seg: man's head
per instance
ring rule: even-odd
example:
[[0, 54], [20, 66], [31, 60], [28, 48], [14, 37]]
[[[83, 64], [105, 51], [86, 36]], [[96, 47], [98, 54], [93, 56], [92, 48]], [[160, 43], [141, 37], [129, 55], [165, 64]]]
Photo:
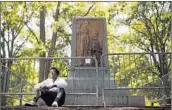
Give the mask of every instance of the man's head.
[[50, 73], [53, 80], [56, 80], [59, 75], [59, 71], [56, 67], [52, 67], [50, 70]]

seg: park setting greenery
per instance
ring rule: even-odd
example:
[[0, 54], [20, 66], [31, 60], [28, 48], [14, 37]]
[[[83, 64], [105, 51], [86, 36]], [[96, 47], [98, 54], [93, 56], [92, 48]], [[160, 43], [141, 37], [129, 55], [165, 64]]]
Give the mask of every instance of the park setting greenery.
[[[129, 56], [109, 56], [109, 65], [111, 70], [111, 74], [116, 80], [117, 86], [134, 87], [155, 87], [160, 83], [159, 78], [163, 83], [162, 87], [169, 86], [169, 79], [168, 74], [171, 70], [170, 66], [171, 62], [170, 58], [170, 54], [152, 54], [155, 53], [169, 53], [171, 50], [170, 32], [171, 26], [170, 17], [171, 19], [170, 2], [166, 1], [146, 2], [76, 2], [26, 2], [1, 2], [1, 58], [12, 58], [35, 57], [70, 57], [72, 33], [72, 21], [73, 17], [101, 17], [106, 18], [107, 34], [107, 39], [108, 53], [127, 53], [138, 52], [153, 53], [151, 54], [137, 54]], [[48, 67], [55, 66], [62, 72], [61, 76], [66, 77], [68, 76], [70, 63], [66, 59], [55, 61], [45, 61], [41, 60], [38, 62], [32, 59], [26, 60], [8, 60], [2, 59], [1, 63], [2, 65], [2, 92], [20, 92], [20, 87], [24, 84], [22, 92], [31, 92], [33, 88], [33, 85], [48, 77]], [[139, 90], [131, 93], [134, 95], [142, 95], [148, 97], [154, 95], [155, 99], [162, 97], [158, 91], [154, 91], [154, 94], [150, 89], [150, 93]], [[8, 100], [2, 104], [7, 105], [14, 105], [19, 103], [17, 98], [9, 99], [4, 97], [4, 100]], [[170, 96], [169, 91], [164, 90], [166, 96]], [[31, 99], [32, 96], [24, 96], [26, 100]], [[149, 105], [149, 98], [147, 98], [147, 105]]]

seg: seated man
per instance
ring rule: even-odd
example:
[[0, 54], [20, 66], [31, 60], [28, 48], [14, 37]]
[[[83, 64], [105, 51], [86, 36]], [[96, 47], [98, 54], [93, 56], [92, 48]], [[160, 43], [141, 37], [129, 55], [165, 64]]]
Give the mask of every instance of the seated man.
[[66, 97], [65, 89], [63, 89], [67, 86], [67, 82], [63, 79], [59, 77], [59, 72], [57, 68], [53, 67], [50, 70], [51, 78], [47, 79], [42, 82], [35, 85], [35, 87], [34, 87], [37, 92], [37, 94], [35, 98], [34, 97], [34, 102], [32, 101], [31, 103], [27, 103], [25, 104], [26, 106], [33, 105], [42, 106], [40, 105], [38, 100], [42, 100], [47, 106], [53, 106], [55, 107], [63, 105], [65, 101], [65, 95]]

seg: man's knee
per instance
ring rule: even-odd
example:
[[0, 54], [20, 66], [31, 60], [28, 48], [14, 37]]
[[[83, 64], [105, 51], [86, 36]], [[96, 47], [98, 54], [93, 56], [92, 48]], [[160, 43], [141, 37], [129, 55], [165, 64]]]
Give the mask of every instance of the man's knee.
[[63, 88], [59, 88], [59, 91], [57, 93], [57, 97], [60, 95], [61, 98], [64, 94], [65, 96], [65, 89]]
[[35, 95], [33, 99], [36, 103], [37, 101], [40, 97], [41, 96], [41, 92], [38, 90], [36, 90], [35, 93]]
[[37, 105], [40, 106], [47, 106], [47, 104], [45, 102], [42, 98], [39, 98], [37, 101]]
[[65, 89], [63, 88], [59, 88], [59, 92], [58, 90], [56, 98], [60, 100], [61, 98], [65, 98]]
[[66, 97], [65, 89], [64, 88], [60, 88], [59, 90], [59, 94], [57, 95], [58, 101], [58, 105], [61, 106], [65, 103], [65, 95]]
[[64, 88], [59, 88], [60, 93], [61, 92], [65, 92]]
[[36, 96], [40, 96], [41, 94], [40, 90], [36, 90]]

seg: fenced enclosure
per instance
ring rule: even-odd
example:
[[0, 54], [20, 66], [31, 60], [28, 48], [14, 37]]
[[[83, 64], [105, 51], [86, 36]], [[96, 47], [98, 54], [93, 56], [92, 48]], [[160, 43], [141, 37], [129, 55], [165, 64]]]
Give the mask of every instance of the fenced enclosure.
[[[66, 79], [68, 83], [68, 87], [66, 89], [67, 95], [65, 105], [88, 105], [105, 106], [109, 106], [113, 105], [118, 106], [158, 106], [162, 104], [171, 104], [171, 96], [170, 89], [171, 84], [170, 80], [171, 62], [170, 63], [171, 53], [116, 53], [114, 54], [106, 54], [102, 55], [102, 62], [101, 60], [102, 67], [99, 67], [98, 66], [96, 58], [92, 57], [78, 57], [56, 58], [40, 58], [42, 57], [34, 58], [7, 58], [1, 59], [2, 71], [1, 84], [1, 103], [2, 106], [8, 106], [23, 105], [24, 103], [33, 99], [34, 91], [33, 87], [42, 77], [42, 81], [47, 78], [50, 67], [57, 67], [61, 73], [60, 75]], [[103, 59], [108, 57], [109, 68], [103, 67], [104, 62]], [[91, 64], [94, 60], [95, 66], [92, 67]], [[40, 66], [40, 65], [44, 64], [44, 67]], [[81, 66], [81, 61], [84, 62]]]
[[[108, 69], [110, 76], [109, 79], [115, 80], [115, 84], [116, 88], [111, 88], [111, 85], [110, 81], [108, 86], [103, 85], [102, 94], [103, 92], [103, 99], [104, 103], [108, 105], [109, 104], [108, 100], [110, 100], [106, 98], [112, 98], [112, 100], [116, 101], [117, 105], [125, 105], [129, 103], [138, 103], [138, 101], [142, 101], [146, 106], [158, 106], [165, 103], [166, 104], [171, 104], [171, 99], [170, 90], [171, 84], [170, 80], [171, 62], [170, 58], [171, 58], [170, 53], [116, 53], [112, 54], [106, 54], [102, 55], [102, 64], [104, 62], [103, 57], [108, 56], [109, 68], [104, 71], [104, 75]], [[131, 102], [133, 101], [129, 99], [138, 97], [141, 99], [135, 102]], [[114, 98], [111, 94], [108, 93], [115, 93], [115, 94]], [[119, 98], [120, 96], [121, 100], [115, 100]], [[109, 103], [111, 104], [114, 102]]]
[[[34, 85], [38, 83], [39, 79], [41, 79], [40, 76], [42, 76], [42, 80], [46, 79], [48, 76], [49, 71], [50, 67], [56, 67], [58, 68], [60, 72], [60, 76], [66, 79], [68, 83], [68, 88], [66, 88], [66, 92], [68, 96], [67, 98], [73, 98], [72, 101], [75, 100], [77, 95], [84, 95], [88, 94], [98, 96], [98, 88], [97, 90], [98, 85], [96, 79], [94, 79], [95, 83], [96, 84], [87, 83], [87, 81], [92, 79], [86, 74], [90, 74], [87, 72], [89, 72], [87, 68], [84, 68], [89, 66], [86, 62], [82, 67], [77, 65], [78, 60], [91, 60], [95, 62], [96, 66], [90, 70], [92, 70], [91, 72], [95, 74], [95, 78], [98, 74], [97, 62], [95, 58], [91, 57], [78, 57], [58, 58], [54, 58], [48, 57], [50, 58], [43, 58], [39, 57], [37, 58], [7, 58], [1, 59], [2, 71], [1, 84], [1, 98], [2, 102], [1, 105], [4, 106], [8, 106], [23, 105], [24, 103], [29, 101], [33, 99], [33, 95], [35, 95], [34, 88], [33, 90]], [[82, 77], [78, 74], [81, 70], [82, 72]], [[44, 67], [39, 66], [42, 64], [45, 64]], [[72, 103], [67, 101], [66, 101], [66, 103]]]

